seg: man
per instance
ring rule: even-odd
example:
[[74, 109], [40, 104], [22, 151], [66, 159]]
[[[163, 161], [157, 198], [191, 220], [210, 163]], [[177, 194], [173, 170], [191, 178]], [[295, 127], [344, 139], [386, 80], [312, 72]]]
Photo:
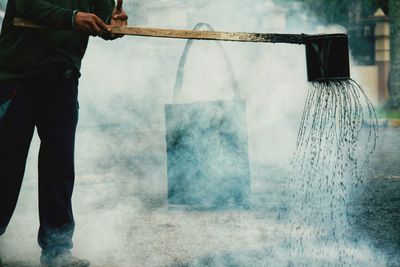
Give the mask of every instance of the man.
[[[0, 38], [0, 236], [4, 233], [15, 208], [20, 189], [29, 147], [35, 126], [41, 141], [39, 156], [39, 210], [40, 226], [38, 236], [38, 243], [42, 249], [41, 262], [42, 266], [89, 266], [89, 262], [75, 258], [70, 254], [74, 224], [71, 202], [74, 180], [74, 141], [78, 115], [78, 103], [77, 99], [81, 62], [87, 47], [89, 35], [101, 37], [105, 39], [114, 39], [122, 36], [113, 36], [108, 25], [127, 25], [127, 15], [122, 9], [122, 0], [119, 0], [116, 8], [114, 0], [8, 0]], [[20, 17], [44, 26], [50, 29], [34, 29], [13, 27], [13, 17]]]

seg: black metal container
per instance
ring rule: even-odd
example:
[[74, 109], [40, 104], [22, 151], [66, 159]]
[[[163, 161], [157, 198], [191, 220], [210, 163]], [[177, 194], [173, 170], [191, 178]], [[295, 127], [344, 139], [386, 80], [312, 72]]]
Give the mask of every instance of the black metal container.
[[308, 81], [322, 81], [344, 79], [349, 79], [350, 77], [349, 57], [348, 38], [346, 34], [325, 34], [323, 35], [308, 36], [306, 42], [306, 55], [307, 67]]

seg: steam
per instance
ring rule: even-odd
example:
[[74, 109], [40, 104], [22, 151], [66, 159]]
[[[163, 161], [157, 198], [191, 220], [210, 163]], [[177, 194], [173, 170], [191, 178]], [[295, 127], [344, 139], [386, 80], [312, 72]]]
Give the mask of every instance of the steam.
[[[242, 98], [246, 100], [247, 125], [251, 176], [251, 209], [210, 211], [169, 210], [167, 204], [167, 170], [164, 105], [172, 102], [172, 91], [179, 57], [185, 44], [185, 40], [153, 39], [128, 36], [112, 43], [97, 39], [91, 40], [83, 65], [80, 87], [80, 119], [77, 136], [76, 163], [77, 176], [73, 203], [76, 222], [74, 255], [90, 259], [97, 266], [215, 266], [287, 266], [289, 253], [294, 253], [288, 244], [291, 238], [298, 241], [291, 230], [296, 221], [290, 220], [290, 213], [297, 200], [284, 192], [290, 161], [296, 149], [296, 137], [307, 92], [304, 46], [290, 45], [223, 43], [232, 62]], [[146, 1], [131, 1], [125, 3], [132, 25], [160, 27], [191, 28], [199, 21], [210, 23], [216, 30], [262, 32], [303, 32], [311, 27], [306, 19], [300, 19], [296, 27], [285, 29], [280, 16], [281, 9], [268, 1], [215, 1], [201, 0], [168, 9], [168, 4], [176, 1], [160, 1], [156, 4]], [[17, 210], [6, 234], [0, 241], [0, 250], [4, 262], [20, 261], [36, 264], [40, 251], [35, 242], [38, 221], [36, 200], [36, 158], [39, 141], [35, 136], [29, 158], [26, 175]], [[232, 99], [232, 92], [221, 54], [213, 42], [195, 42], [189, 55], [180, 103]], [[365, 241], [355, 244], [342, 239], [340, 252], [344, 250], [352, 257], [355, 266], [369, 266], [384, 265], [384, 260]], [[321, 247], [320, 259], [310, 252], [303, 253], [303, 262], [334, 264], [336, 251], [310, 234], [307, 243], [310, 248]], [[301, 232], [312, 233], [316, 228], [302, 225]], [[301, 189], [293, 183], [290, 193], [295, 194]]]

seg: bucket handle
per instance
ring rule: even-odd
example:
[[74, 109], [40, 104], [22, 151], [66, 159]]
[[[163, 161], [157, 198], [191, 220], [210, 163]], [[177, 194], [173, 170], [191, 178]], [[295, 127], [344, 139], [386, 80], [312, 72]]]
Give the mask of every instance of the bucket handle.
[[[180, 59], [176, 76], [173, 93], [173, 103], [176, 103], [178, 96], [182, 89], [183, 80], [185, 64], [186, 62], [188, 53], [193, 43], [194, 39], [189, 39], [186, 44]], [[238, 86], [231, 63], [227, 54], [225, 50], [220, 42], [216, 41], [215, 43], [221, 52], [224, 58], [226, 68], [228, 72], [232, 86], [235, 99], [239, 99], [240, 95]], [[210, 30], [210, 31], [214, 31], [210, 24], [206, 23], [198, 23], [193, 30], [198, 30], [204, 26]]]

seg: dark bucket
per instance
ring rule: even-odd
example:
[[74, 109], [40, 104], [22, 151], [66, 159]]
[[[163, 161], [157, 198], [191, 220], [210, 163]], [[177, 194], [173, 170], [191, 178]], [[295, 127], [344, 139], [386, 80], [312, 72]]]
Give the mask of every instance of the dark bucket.
[[348, 38], [346, 34], [329, 34], [327, 35], [317, 35], [308, 37], [306, 43], [306, 55], [307, 67], [308, 81], [323, 81], [328, 80], [349, 79], [350, 77], [349, 57], [348, 42]]

